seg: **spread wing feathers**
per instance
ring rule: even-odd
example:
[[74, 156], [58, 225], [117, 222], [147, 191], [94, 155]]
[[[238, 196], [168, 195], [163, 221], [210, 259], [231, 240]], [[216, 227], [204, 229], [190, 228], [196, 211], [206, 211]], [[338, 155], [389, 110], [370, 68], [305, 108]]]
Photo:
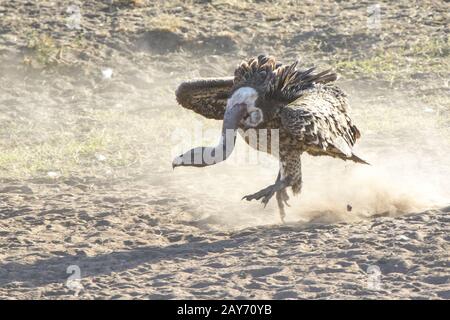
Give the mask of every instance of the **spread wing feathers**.
[[201, 79], [184, 82], [176, 89], [176, 98], [179, 104], [185, 108], [189, 109], [207, 118], [220, 120], [223, 119], [224, 114], [227, 102], [228, 99], [233, 86], [233, 77], [227, 77], [225, 78], [211, 78]]
[[302, 144], [305, 151], [312, 155], [325, 155], [367, 164], [367, 162], [357, 156], [353, 153], [352, 148], [356, 141], [360, 137], [360, 133], [356, 126], [352, 124], [351, 120], [346, 112], [347, 108], [341, 104], [347, 104], [346, 100], [341, 96], [336, 96], [337, 88], [332, 88], [322, 87], [316, 92], [308, 93], [282, 109], [281, 114], [282, 126], [298, 144]]
[[274, 96], [287, 101], [293, 101], [303, 94], [304, 90], [311, 88], [316, 84], [325, 84], [336, 80], [338, 75], [330, 70], [326, 70], [319, 73], [314, 73], [315, 67], [305, 70], [297, 70], [298, 61], [290, 65], [282, 66], [275, 70], [275, 76], [271, 84], [270, 91]]
[[204, 79], [194, 80], [182, 83], [178, 88], [176, 92], [177, 101], [184, 107], [202, 115], [207, 118], [222, 120], [226, 106], [226, 101], [229, 97], [232, 91], [244, 86], [250, 86], [269, 97], [290, 103], [304, 94], [307, 89], [313, 88], [315, 84], [325, 84], [336, 80], [337, 75], [329, 70], [318, 73], [314, 73], [315, 68], [311, 68], [306, 70], [298, 70], [297, 67], [298, 62], [288, 65], [283, 65], [270, 56], [261, 55], [243, 62], [235, 70], [234, 77]]
[[262, 55], [243, 62], [236, 68], [234, 74], [234, 82], [235, 84], [234, 89], [245, 86], [251, 86], [255, 88], [260, 88], [262, 92], [266, 92], [266, 89], [274, 77], [275, 75], [274, 70], [281, 66], [273, 57]]
[[311, 88], [316, 84], [324, 84], [337, 80], [337, 74], [328, 70], [318, 73], [314, 73], [315, 67], [304, 70], [297, 69], [298, 61], [290, 65], [283, 65], [270, 56], [261, 55], [246, 61], [242, 62], [235, 71], [234, 88], [245, 86], [251, 86], [255, 88], [261, 88], [260, 92], [264, 92], [268, 96], [290, 102], [302, 95], [304, 90]]

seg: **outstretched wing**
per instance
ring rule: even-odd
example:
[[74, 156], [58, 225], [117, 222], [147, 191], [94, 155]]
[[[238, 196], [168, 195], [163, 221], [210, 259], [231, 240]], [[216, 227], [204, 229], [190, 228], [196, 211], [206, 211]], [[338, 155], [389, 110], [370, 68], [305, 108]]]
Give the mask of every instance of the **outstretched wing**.
[[314, 72], [316, 68], [314, 67], [304, 70], [297, 69], [298, 61], [290, 65], [281, 65], [274, 71], [275, 75], [273, 78], [269, 87], [270, 93], [273, 97], [286, 101], [292, 102], [303, 94], [304, 91], [313, 88], [315, 84], [324, 84], [332, 82], [337, 79], [337, 74], [330, 70], [326, 70], [319, 73]]
[[326, 155], [340, 158], [344, 160], [351, 160], [362, 163], [367, 163], [354, 154], [352, 148], [356, 141], [360, 136], [360, 132], [352, 122], [347, 113], [347, 100], [345, 95], [339, 88], [332, 86], [322, 86], [306, 91], [303, 96], [281, 109], [281, 116], [282, 126], [297, 143], [303, 145], [305, 151], [312, 155]]
[[284, 65], [277, 61], [271, 56], [260, 55], [260, 56], [252, 58], [247, 61], [242, 62], [235, 71], [235, 77], [234, 82], [235, 88], [246, 86], [250, 86], [254, 88], [259, 88], [259, 91], [264, 92], [266, 96], [275, 99], [288, 103], [293, 101], [302, 95], [304, 91], [312, 88], [317, 84], [324, 84], [332, 82], [337, 79], [337, 74], [330, 70], [326, 70], [318, 73], [315, 72], [315, 67], [307, 69], [297, 69], [298, 61], [289, 65]]
[[228, 77], [226, 78], [221, 78], [201, 79], [184, 82], [176, 89], [176, 96], [177, 100], [183, 107], [191, 110], [207, 118], [221, 120], [225, 112], [226, 104], [233, 86], [233, 77]]

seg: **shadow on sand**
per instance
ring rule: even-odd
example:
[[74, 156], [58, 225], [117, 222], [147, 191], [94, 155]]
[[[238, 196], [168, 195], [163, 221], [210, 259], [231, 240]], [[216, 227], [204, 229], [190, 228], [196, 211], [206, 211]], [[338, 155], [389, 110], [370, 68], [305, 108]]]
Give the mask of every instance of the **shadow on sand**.
[[76, 255], [67, 255], [39, 260], [30, 264], [24, 264], [12, 262], [0, 264], [0, 287], [4, 287], [15, 282], [20, 282], [29, 286], [40, 286], [56, 282], [64, 283], [70, 275], [66, 271], [69, 266], [76, 265], [81, 269], [81, 277], [95, 276], [132, 269], [142, 264], [149, 263], [169, 262], [175, 259], [190, 259], [204, 256], [210, 253], [216, 253], [238, 245], [237, 241], [232, 239], [210, 242], [191, 242], [179, 244], [174, 244], [163, 247], [159, 246], [148, 246], [135, 248], [130, 250], [115, 252], [89, 257], [83, 253]]
[[[70, 275], [65, 272], [69, 266], [76, 265], [80, 268], [82, 277], [98, 276], [135, 268], [142, 264], [163, 262], [168, 263], [177, 260], [200, 258], [212, 253], [220, 253], [227, 249], [248, 245], [254, 245], [255, 238], [260, 239], [266, 237], [272, 238], [289, 233], [295, 233], [295, 237], [300, 235], [297, 233], [311, 229], [317, 233], [337, 226], [335, 224], [310, 222], [306, 223], [298, 223], [247, 228], [230, 234], [226, 239], [213, 241], [203, 240], [193, 240], [189, 242], [172, 244], [165, 246], [145, 246], [89, 257], [83, 252], [77, 255], [64, 255], [47, 259], [42, 259], [30, 264], [11, 262], [0, 264], [0, 287], [8, 287], [17, 281], [30, 287], [56, 283], [64, 283]], [[440, 210], [444, 212], [450, 212], [450, 206]]]

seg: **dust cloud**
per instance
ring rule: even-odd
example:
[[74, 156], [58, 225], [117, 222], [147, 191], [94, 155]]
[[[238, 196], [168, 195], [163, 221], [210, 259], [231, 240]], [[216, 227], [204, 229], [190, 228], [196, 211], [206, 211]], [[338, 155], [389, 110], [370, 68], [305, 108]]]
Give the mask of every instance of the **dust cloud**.
[[[446, 156], [450, 150], [448, 129], [442, 126], [438, 113], [431, 113], [421, 105], [412, 101], [396, 99], [396, 107], [380, 103], [366, 106], [363, 97], [370, 97], [370, 93], [359, 92], [352, 106], [352, 116], [362, 132], [362, 138], [358, 141], [355, 151], [372, 165], [362, 165], [325, 157], [314, 157], [304, 154], [302, 158], [303, 190], [299, 196], [293, 197], [291, 193], [290, 207], [286, 208], [288, 223], [321, 223], [350, 222], [382, 216], [395, 216], [423, 211], [448, 205], [450, 197], [450, 182], [445, 178], [450, 176], [450, 164]], [[275, 197], [265, 209], [260, 202], [241, 200], [242, 196], [253, 193], [274, 182], [278, 171], [278, 163], [276, 159], [261, 153], [257, 156], [258, 163], [254, 162], [256, 151], [248, 147], [239, 136], [235, 152], [227, 161], [212, 167], [204, 168], [177, 168], [171, 175], [177, 182], [184, 196], [195, 202], [198, 210], [188, 216], [200, 226], [215, 228], [241, 228], [265, 224], [275, 224], [280, 223]], [[191, 147], [202, 145], [213, 145], [216, 141], [211, 138], [211, 128], [203, 141], [193, 140]], [[209, 125], [220, 127], [220, 122], [208, 122]], [[245, 163], [244, 159], [252, 163]]]

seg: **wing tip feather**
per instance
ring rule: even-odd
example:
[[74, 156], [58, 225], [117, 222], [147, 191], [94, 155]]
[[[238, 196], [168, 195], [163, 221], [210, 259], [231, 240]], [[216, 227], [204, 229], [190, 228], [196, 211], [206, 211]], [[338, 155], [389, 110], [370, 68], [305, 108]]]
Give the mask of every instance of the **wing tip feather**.
[[372, 165], [370, 163], [359, 157], [353, 153], [352, 152], [352, 156], [348, 159], [353, 161], [355, 162], [364, 164], [368, 165]]

